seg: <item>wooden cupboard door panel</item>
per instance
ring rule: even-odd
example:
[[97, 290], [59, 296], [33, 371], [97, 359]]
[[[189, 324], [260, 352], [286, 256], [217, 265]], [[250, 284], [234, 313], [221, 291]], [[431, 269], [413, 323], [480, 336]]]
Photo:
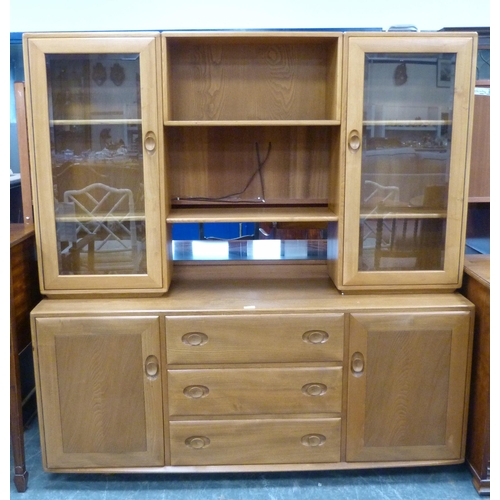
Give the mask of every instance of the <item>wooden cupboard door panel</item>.
[[310, 315], [280, 315], [200, 316], [166, 317], [167, 345], [167, 360], [169, 364], [240, 363], [255, 363], [279, 361], [284, 362], [314, 362], [341, 361], [343, 357], [343, 344], [344, 314]]
[[36, 318], [36, 349], [39, 405], [43, 424], [42, 438], [47, 468], [51, 469], [76, 467], [129, 466], [164, 465], [162, 398], [158, 317], [112, 318], [74, 318]]
[[341, 411], [342, 367], [329, 368], [269, 368], [168, 370], [169, 410], [171, 416], [276, 414], [336, 413]]
[[341, 422], [340, 418], [334, 419], [267, 420], [209, 421], [201, 421], [171, 422], [170, 427], [172, 458], [172, 465], [226, 465], [259, 464], [302, 463], [337, 462], [340, 460], [340, 444]]
[[470, 351], [470, 312], [446, 312], [438, 314], [352, 314], [350, 321], [350, 370], [348, 384], [347, 461], [376, 461], [460, 459], [463, 455], [464, 427]]

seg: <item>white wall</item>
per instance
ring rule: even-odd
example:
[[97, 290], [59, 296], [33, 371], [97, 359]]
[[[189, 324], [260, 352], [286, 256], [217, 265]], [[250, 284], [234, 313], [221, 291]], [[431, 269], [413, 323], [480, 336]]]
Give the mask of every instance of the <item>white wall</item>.
[[489, 0], [369, 0], [348, 1], [329, 0], [251, 0], [244, 2], [236, 0], [91, 0], [77, 1], [63, 0], [12, 0], [10, 4], [10, 32], [44, 31], [139, 30], [204, 29], [357, 28], [386, 28], [395, 24], [414, 24], [421, 30], [437, 30], [444, 27], [479, 27], [490, 26], [490, 9]]

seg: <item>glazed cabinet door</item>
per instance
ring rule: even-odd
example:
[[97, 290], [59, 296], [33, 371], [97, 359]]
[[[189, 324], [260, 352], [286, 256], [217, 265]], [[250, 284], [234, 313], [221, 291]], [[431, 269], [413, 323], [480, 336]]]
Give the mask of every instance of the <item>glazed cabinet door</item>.
[[383, 35], [347, 36], [347, 67], [345, 220], [343, 250], [343, 273], [340, 288], [348, 289], [407, 288], [456, 288], [460, 286], [465, 236], [471, 133], [471, 114], [476, 35], [446, 36], [384, 33]]
[[102, 318], [70, 317], [66, 318], [35, 318], [34, 323], [35, 353], [37, 377], [37, 389], [44, 465], [49, 470], [79, 468], [155, 466], [164, 465], [162, 386], [160, 363], [159, 318], [155, 317], [106, 317]]
[[458, 460], [463, 459], [471, 343], [471, 316], [468, 311], [463, 312], [376, 314], [351, 314], [350, 321], [347, 425], [347, 462], [428, 460]]
[[35, 189], [34, 194], [40, 252], [42, 287], [47, 294], [70, 291], [117, 291], [160, 290], [165, 287], [163, 244], [165, 236], [161, 162], [162, 146], [159, 38], [154, 35], [135, 35], [74, 34], [61, 36], [25, 35], [24, 44], [32, 163]]

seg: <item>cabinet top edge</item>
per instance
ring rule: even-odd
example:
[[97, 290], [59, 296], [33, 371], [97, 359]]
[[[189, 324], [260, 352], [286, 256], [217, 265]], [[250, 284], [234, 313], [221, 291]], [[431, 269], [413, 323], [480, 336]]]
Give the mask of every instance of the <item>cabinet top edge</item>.
[[356, 32], [344, 32], [343, 34], [345, 38], [351, 38], [364, 37], [362, 38], [375, 37], [395, 38], [402, 37], [409, 38], [415, 37], [419, 37], [423, 38], [427, 37], [438, 38], [478, 38], [478, 33], [473, 31], [467, 32], [463, 31], [451, 32], [431, 31], [411, 32], [394, 31], [388, 32]]
[[95, 31], [89, 32], [27, 32], [22, 34], [23, 40], [41, 38], [113, 38], [136, 37], [148, 37], [150, 38], [159, 37], [160, 32], [156, 31], [139, 31], [115, 32], [107, 31], [103, 32]]

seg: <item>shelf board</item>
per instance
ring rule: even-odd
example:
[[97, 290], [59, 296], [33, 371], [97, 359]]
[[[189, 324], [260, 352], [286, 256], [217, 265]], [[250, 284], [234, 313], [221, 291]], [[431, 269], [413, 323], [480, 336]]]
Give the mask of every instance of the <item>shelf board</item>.
[[436, 210], [412, 209], [408, 209], [408, 211], [403, 210], [399, 210], [391, 212], [374, 212], [372, 213], [368, 212], [360, 214], [360, 218], [364, 220], [381, 220], [404, 219], [443, 219], [447, 217], [447, 210]]
[[56, 223], [70, 223], [107, 222], [122, 222], [141, 221], [145, 221], [145, 214], [120, 214], [116, 213], [112, 215], [108, 215], [104, 214], [102, 216], [98, 214], [77, 216], [73, 215], [56, 215]]
[[87, 125], [140, 125], [142, 121], [139, 119], [106, 119], [78, 119], [50, 120], [50, 126], [64, 126]]
[[364, 120], [363, 123], [364, 126], [382, 126], [405, 127], [433, 127], [451, 125], [453, 121], [449, 120], [421, 120], [415, 119], [417, 120]]
[[167, 217], [167, 223], [187, 223], [210, 222], [329, 222], [338, 220], [338, 215], [325, 207], [256, 207], [234, 208], [180, 208], [172, 209]]
[[193, 127], [218, 126], [340, 126], [340, 120], [219, 120], [169, 120], [164, 123], [165, 126], [189, 126]]

